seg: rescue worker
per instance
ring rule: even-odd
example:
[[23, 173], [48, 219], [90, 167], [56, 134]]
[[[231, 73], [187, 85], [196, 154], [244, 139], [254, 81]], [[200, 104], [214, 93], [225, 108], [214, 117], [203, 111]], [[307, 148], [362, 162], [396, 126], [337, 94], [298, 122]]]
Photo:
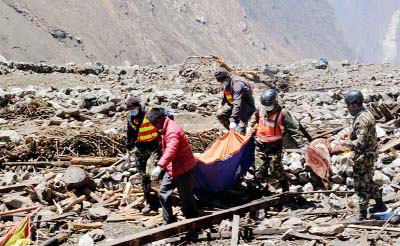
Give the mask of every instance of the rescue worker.
[[159, 158], [160, 149], [158, 142], [158, 134], [157, 130], [146, 117], [146, 110], [145, 106], [141, 101], [139, 97], [128, 97], [126, 104], [128, 112], [127, 120], [126, 143], [126, 147], [128, 151], [133, 150], [133, 153], [136, 158], [138, 170], [141, 176], [141, 183], [146, 203], [145, 207], [140, 211], [144, 214], [148, 213], [152, 210], [157, 210], [159, 206], [159, 202], [157, 196], [151, 195], [150, 191], [151, 187], [151, 182], [150, 175], [156, 164]]
[[248, 124], [249, 119], [254, 113], [256, 109], [252, 92], [252, 87], [247, 79], [230, 73], [224, 68], [218, 68], [214, 75], [215, 75], [216, 80], [222, 84], [224, 93], [222, 102], [219, 109], [216, 114], [218, 119], [221, 123], [226, 129], [233, 129], [237, 131], [242, 134], [245, 134], [246, 128]]
[[370, 213], [385, 212], [387, 208], [382, 199], [382, 194], [377, 185], [373, 182], [373, 178], [375, 166], [374, 166], [377, 156], [378, 143], [374, 116], [363, 105], [363, 94], [358, 90], [351, 90], [345, 96], [345, 101], [349, 112], [354, 118], [350, 135], [350, 139], [345, 141], [343, 144], [351, 149], [354, 153], [353, 161], [354, 161], [353, 171], [354, 183], [354, 188], [359, 198], [359, 215], [357, 219], [361, 221], [366, 219], [369, 199], [374, 197], [376, 204], [370, 209]]
[[197, 206], [193, 195], [194, 179], [194, 174], [195, 160], [189, 143], [186, 135], [182, 128], [174, 121], [169, 118], [163, 108], [153, 108], [148, 112], [147, 116], [151, 123], [158, 129], [159, 129], [162, 155], [151, 175], [152, 179], [157, 179], [162, 170], [166, 170], [161, 182], [159, 193], [159, 197], [163, 212], [163, 225], [175, 222], [177, 218], [173, 215], [172, 206], [172, 193], [176, 187], [181, 201], [183, 215], [187, 218], [194, 218], [198, 216]]
[[261, 161], [258, 165], [256, 161], [255, 174], [255, 179], [256, 183], [261, 189], [261, 193], [268, 194], [268, 185], [262, 188], [261, 183], [267, 182], [270, 175], [268, 170], [272, 168], [271, 172], [272, 176], [277, 179], [282, 187], [282, 191], [289, 191], [289, 183], [284, 171], [282, 160], [283, 138], [287, 134], [301, 150], [303, 154], [305, 151], [305, 145], [302, 134], [299, 129], [299, 123], [288, 111], [278, 104], [277, 93], [274, 89], [269, 89], [264, 91], [260, 98], [261, 104], [252, 118], [251, 117], [250, 125], [247, 130], [248, 134], [253, 133], [255, 137], [256, 147], [256, 152]]

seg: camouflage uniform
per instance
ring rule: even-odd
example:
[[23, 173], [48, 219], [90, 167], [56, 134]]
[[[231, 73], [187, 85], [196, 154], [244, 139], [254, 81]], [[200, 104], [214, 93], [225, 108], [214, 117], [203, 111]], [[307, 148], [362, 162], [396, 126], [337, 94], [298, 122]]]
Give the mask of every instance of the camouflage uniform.
[[127, 149], [133, 149], [133, 153], [137, 161], [137, 166], [139, 173], [141, 177], [141, 183], [146, 203], [150, 205], [153, 209], [158, 207], [158, 200], [156, 196], [150, 194], [151, 186], [151, 180], [150, 176], [152, 171], [155, 167], [160, 157], [160, 150], [158, 138], [154, 140], [147, 142], [136, 142], [138, 136], [139, 128], [143, 121], [144, 117], [144, 109], [142, 112], [135, 120], [128, 118], [127, 123], [126, 141], [126, 145]]
[[374, 116], [369, 111], [362, 107], [356, 115], [352, 127], [350, 138], [345, 144], [355, 152], [354, 159], [353, 175], [354, 179], [354, 188], [359, 198], [359, 206], [361, 212], [367, 210], [370, 197], [371, 198], [378, 199], [382, 197], [378, 187], [373, 181], [374, 169], [374, 165], [377, 155], [377, 150], [378, 144]]
[[[260, 161], [256, 160], [255, 171], [255, 177], [258, 184], [268, 182], [268, 178], [272, 177], [278, 180], [284, 189], [288, 189], [288, 182], [284, 170], [282, 162], [282, 157], [283, 141], [279, 140], [274, 142], [262, 142], [255, 137], [256, 143], [256, 156]], [[290, 137], [299, 148], [304, 146], [304, 142], [303, 137], [299, 129], [299, 122], [287, 111], [285, 111], [282, 122], [284, 127], [283, 138]], [[256, 125], [260, 118], [260, 110], [264, 107], [259, 106], [256, 112], [252, 117], [250, 123], [252, 127]], [[278, 104], [273, 111], [264, 113], [265, 117], [268, 117], [278, 112], [282, 112], [282, 107]], [[271, 172], [269, 173], [269, 168], [271, 168]]]
[[143, 191], [145, 196], [149, 196], [149, 200], [151, 200], [150, 195], [151, 184], [151, 180], [150, 176], [152, 171], [155, 167], [160, 157], [158, 140], [154, 140], [150, 142], [141, 143], [137, 143], [134, 149], [133, 148], [133, 153], [136, 158], [138, 164], [137, 167], [139, 172], [141, 176], [141, 183]]

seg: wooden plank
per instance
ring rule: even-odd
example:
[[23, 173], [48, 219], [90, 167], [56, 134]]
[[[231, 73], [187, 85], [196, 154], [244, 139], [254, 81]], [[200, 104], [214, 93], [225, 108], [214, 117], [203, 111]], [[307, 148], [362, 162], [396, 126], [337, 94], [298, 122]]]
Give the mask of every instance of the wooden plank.
[[396, 150], [392, 147], [389, 148], [389, 149], [391, 153], [396, 159], [399, 158], [399, 155]]
[[393, 119], [393, 116], [386, 105], [386, 104], [383, 103], [379, 105], [379, 108], [381, 112], [384, 116], [387, 122], [388, 121], [389, 121]]
[[4, 186], [0, 186], [0, 193], [7, 193], [13, 191], [20, 191], [29, 186], [34, 186], [38, 185], [38, 182], [27, 182], [25, 183], [12, 185]]
[[[380, 230], [383, 228], [379, 226], [371, 226], [355, 225], [348, 225], [345, 227], [350, 228], [358, 229], [375, 230]], [[388, 228], [384, 228], [384, 231], [396, 232], [400, 232], [400, 228], [396, 228], [390, 227]]]
[[235, 214], [234, 216], [233, 214], [232, 227], [232, 233], [231, 242], [231, 246], [237, 246], [239, 241], [239, 230], [240, 216]]
[[281, 194], [262, 198], [243, 205], [239, 206], [216, 212], [212, 214], [192, 219], [187, 219], [164, 226], [151, 229], [130, 235], [102, 244], [105, 246], [137, 246], [160, 240], [170, 236], [189, 231], [193, 231], [209, 227], [212, 225], [220, 223], [222, 220], [230, 218], [235, 214], [238, 215], [243, 215], [249, 212], [267, 208], [273, 206], [280, 205], [289, 201], [291, 196], [289, 193]]
[[390, 141], [381, 147], [379, 148], [379, 152], [382, 153], [386, 152], [390, 150], [390, 148], [395, 148], [400, 145], [400, 138]]
[[397, 114], [397, 113], [400, 109], [400, 104], [396, 104], [398, 105], [396, 106], [391, 110], [390, 111], [390, 112], [392, 115]]
[[26, 212], [31, 211], [37, 209], [41, 207], [41, 205], [38, 205], [29, 207], [21, 208], [16, 209], [3, 212], [0, 213], [0, 218], [2, 217], [17, 214], [15, 213]]

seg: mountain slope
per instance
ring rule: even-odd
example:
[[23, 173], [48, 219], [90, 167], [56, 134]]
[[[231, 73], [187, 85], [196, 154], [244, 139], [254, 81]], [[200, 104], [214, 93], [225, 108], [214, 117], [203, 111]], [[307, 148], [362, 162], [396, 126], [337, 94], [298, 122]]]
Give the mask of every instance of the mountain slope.
[[295, 1], [253, 0], [246, 1], [230, 0], [221, 1], [205, 0], [198, 1], [180, 0], [149, 0], [145, 1], [113, 0], [88, 0], [84, 1], [72, 0], [1, 0], [0, 5], [0, 54], [10, 60], [56, 63], [74, 62], [78, 63], [99, 61], [111, 64], [122, 64], [126, 61], [132, 64], [147, 64], [162, 63], [167, 64], [180, 63], [188, 56], [194, 53], [201, 54], [215, 54], [224, 57], [226, 61], [235, 64], [248, 64], [291, 61], [303, 58], [318, 58], [322, 56], [337, 59], [353, 59], [353, 54], [344, 41], [340, 32], [336, 27], [332, 10], [325, 0], [318, 1], [312, 0]]

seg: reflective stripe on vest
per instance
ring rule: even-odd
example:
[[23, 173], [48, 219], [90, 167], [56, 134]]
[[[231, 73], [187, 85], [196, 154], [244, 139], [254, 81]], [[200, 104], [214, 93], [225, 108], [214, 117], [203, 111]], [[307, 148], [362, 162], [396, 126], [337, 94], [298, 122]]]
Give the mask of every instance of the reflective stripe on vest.
[[233, 105], [234, 102], [230, 89], [228, 88], [224, 90], [224, 95], [226, 99], [229, 104]]
[[[260, 113], [260, 118], [258, 122], [257, 131], [257, 137], [263, 142], [274, 142], [282, 139], [282, 137], [284, 130], [283, 122], [284, 110], [282, 110], [278, 115], [278, 112], [266, 118], [265, 117], [264, 112]], [[275, 118], [280, 117], [277, 119]]]
[[139, 129], [137, 138], [136, 142], [149, 142], [153, 140], [157, 139], [158, 133], [156, 128], [151, 124], [149, 120], [145, 117]]

